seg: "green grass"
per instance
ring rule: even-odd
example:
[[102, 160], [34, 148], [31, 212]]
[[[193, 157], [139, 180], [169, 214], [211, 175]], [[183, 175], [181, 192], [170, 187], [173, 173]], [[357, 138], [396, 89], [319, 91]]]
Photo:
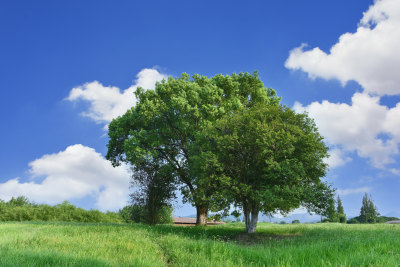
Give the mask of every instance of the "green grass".
[[178, 227], [170, 225], [161, 225], [153, 227], [142, 225], [74, 223], [36, 223], [0, 223], [0, 266], [205, 266], [209, 267], [214, 266], [400, 266], [400, 225], [366, 225], [314, 224], [279, 225], [260, 223], [256, 235], [244, 235], [244, 224], [229, 224], [220, 226], [196, 227]]

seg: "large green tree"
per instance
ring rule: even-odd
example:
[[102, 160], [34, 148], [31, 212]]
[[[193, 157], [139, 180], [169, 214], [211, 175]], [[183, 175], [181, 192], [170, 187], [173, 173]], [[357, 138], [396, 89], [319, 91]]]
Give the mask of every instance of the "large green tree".
[[163, 164], [168, 165], [173, 171], [176, 176], [176, 180], [185, 200], [193, 204], [197, 211], [197, 224], [206, 224], [207, 211], [220, 209], [228, 204], [225, 190], [230, 184], [229, 176], [223, 175], [223, 170], [217, 158], [203, 138], [218, 120], [240, 111], [251, 109], [256, 105], [276, 105], [280, 101], [274, 90], [265, 88], [257, 74], [241, 73], [229, 76], [217, 75], [211, 78], [195, 75], [191, 78], [186, 74], [157, 83], [155, 90], [146, 90], [139, 87], [135, 93], [138, 102], [122, 116], [115, 119], [109, 124], [109, 137], [107, 157], [115, 167], [124, 162], [134, 165], [141, 163], [144, 159], [159, 158]]
[[227, 114], [216, 122], [213, 131], [209, 131], [208, 139], [222, 169], [221, 176], [228, 177], [230, 182], [226, 194], [231, 197], [235, 205], [241, 207], [244, 213], [247, 233], [254, 233], [256, 229], [259, 211], [266, 214], [279, 212], [286, 213], [300, 206], [306, 207], [311, 211], [322, 214], [328, 205], [328, 201], [333, 199], [333, 190], [320, 179], [326, 174], [327, 166], [323, 160], [328, 154], [328, 150], [317, 130], [314, 121], [305, 114], [298, 114], [289, 108], [278, 104], [257, 104], [249, 109], [237, 110], [236, 112]]

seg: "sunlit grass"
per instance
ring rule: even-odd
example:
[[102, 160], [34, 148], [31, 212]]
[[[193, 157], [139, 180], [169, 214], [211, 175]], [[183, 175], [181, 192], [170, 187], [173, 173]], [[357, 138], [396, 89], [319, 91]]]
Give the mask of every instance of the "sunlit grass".
[[376, 266], [398, 266], [400, 262], [400, 226], [380, 224], [374, 225], [310, 224], [283, 225], [260, 223], [256, 235], [249, 236], [244, 233], [244, 225], [240, 223], [205, 227], [178, 227], [170, 225], [162, 225], [151, 227], [143, 225], [110, 224], [58, 223], [0, 223], [0, 266]]

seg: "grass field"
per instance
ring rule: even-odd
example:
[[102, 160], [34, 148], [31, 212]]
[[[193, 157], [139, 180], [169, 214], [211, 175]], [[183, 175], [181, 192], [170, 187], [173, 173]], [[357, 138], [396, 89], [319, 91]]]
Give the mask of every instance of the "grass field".
[[0, 266], [209, 266], [374, 266], [400, 266], [400, 226], [380, 224], [372, 225], [310, 224], [281, 225], [261, 223], [258, 228], [258, 233], [250, 236], [244, 234], [244, 225], [240, 223], [205, 227], [180, 227], [169, 225], [161, 225], [154, 227], [142, 225], [74, 223], [39, 223], [0, 223]]

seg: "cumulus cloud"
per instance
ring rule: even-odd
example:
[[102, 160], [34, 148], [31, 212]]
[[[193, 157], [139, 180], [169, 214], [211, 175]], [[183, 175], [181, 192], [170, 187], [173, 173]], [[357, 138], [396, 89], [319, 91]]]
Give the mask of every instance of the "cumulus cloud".
[[100, 210], [115, 210], [122, 207], [127, 204], [129, 192], [128, 193], [130, 176], [126, 166], [121, 166], [114, 169], [111, 164], [92, 148], [77, 144], [68, 147], [63, 151], [54, 154], [46, 155], [29, 163], [32, 180], [28, 182], [20, 182], [18, 178], [9, 180], [4, 183], [0, 183], [0, 199], [8, 200], [9, 198], [23, 195], [36, 202], [54, 204], [59, 203], [65, 200], [79, 199], [88, 196], [92, 196], [97, 200], [96, 205]]
[[325, 138], [330, 145], [338, 145], [342, 147], [342, 150], [333, 150], [333, 157], [334, 165], [338, 166], [342, 163], [348, 161], [343, 151], [351, 152], [356, 151], [358, 155], [363, 158], [368, 158], [374, 167], [383, 169], [387, 165], [395, 162], [393, 157], [399, 153], [398, 147], [400, 143], [400, 103], [396, 107], [390, 108], [380, 104], [379, 97], [374, 97], [364, 93], [355, 93], [352, 98], [352, 104], [350, 105], [343, 103], [332, 103], [328, 101], [314, 102], [306, 106], [296, 102], [293, 108], [299, 112], [307, 111], [315, 120], [320, 132]]
[[344, 151], [338, 148], [334, 148], [329, 151], [330, 157], [325, 159], [325, 163], [327, 163], [328, 164], [330, 168], [335, 168], [344, 165], [352, 160], [352, 158], [346, 155]]
[[136, 100], [134, 94], [137, 87], [141, 87], [145, 89], [155, 89], [155, 83], [167, 78], [168, 76], [159, 72], [155, 69], [142, 69], [137, 75], [137, 79], [133, 85], [121, 92], [118, 87], [110, 86], [105, 86], [97, 81], [86, 83], [71, 90], [68, 97], [66, 99], [70, 101], [77, 101], [81, 100], [89, 102], [89, 106], [88, 110], [82, 113], [82, 115], [90, 118], [99, 123], [109, 123], [112, 119], [124, 114], [126, 111], [134, 105]]
[[342, 189], [338, 189], [337, 191], [338, 195], [344, 196], [353, 194], [366, 193], [367, 193], [371, 191], [371, 188], [369, 187], [362, 187], [358, 188]]
[[395, 95], [400, 94], [400, 76], [398, 72], [400, 68], [400, 54], [398, 50], [400, 46], [400, 1], [396, 0], [378, 0], [364, 13], [362, 18], [355, 33], [346, 33], [341, 35], [337, 43], [333, 45], [328, 54], [317, 47], [307, 50], [305, 44], [292, 50], [285, 64], [287, 68], [295, 70], [301, 70], [307, 73], [310, 78], [337, 79], [344, 84], [351, 80], [357, 81], [367, 92], [377, 95]]
[[[389, 165], [396, 162], [395, 157], [399, 153], [400, 135], [400, 102], [393, 109], [380, 104], [380, 97], [386, 95], [400, 95], [400, 76], [397, 71], [400, 67], [400, 55], [397, 50], [400, 45], [400, 0], [377, 0], [363, 15], [356, 32], [342, 34], [337, 43], [333, 45], [327, 54], [318, 47], [307, 50], [304, 44], [292, 50], [285, 64], [287, 68], [307, 72], [310, 78], [337, 79], [344, 85], [351, 80], [358, 82], [363, 88], [363, 92], [354, 94], [350, 105], [343, 103], [332, 103], [326, 100], [319, 102], [314, 102], [306, 106], [296, 102], [294, 108], [298, 111], [306, 111], [315, 119], [320, 131], [332, 147], [331, 156], [327, 161], [332, 167], [340, 166], [351, 160], [346, 152], [356, 152], [361, 158], [367, 158], [374, 167], [384, 169]], [[387, 168], [391, 173], [396, 174], [400, 173], [397, 168]]]

